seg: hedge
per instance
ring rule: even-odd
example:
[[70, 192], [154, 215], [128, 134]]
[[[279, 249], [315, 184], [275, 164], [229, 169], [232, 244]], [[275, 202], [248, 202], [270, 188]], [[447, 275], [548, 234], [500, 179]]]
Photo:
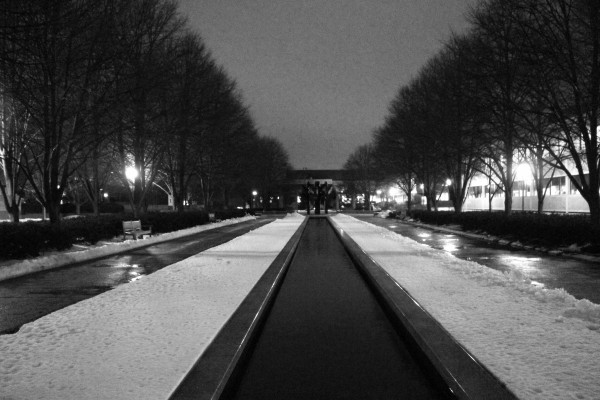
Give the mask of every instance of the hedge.
[[[39, 256], [42, 252], [54, 250], [64, 250], [69, 248], [75, 243], [85, 243], [94, 244], [100, 240], [109, 240], [122, 235], [122, 221], [134, 219], [131, 214], [111, 214], [113, 215], [89, 216], [62, 219], [60, 226], [54, 226], [46, 221], [31, 221], [15, 224], [8, 222], [0, 222], [0, 242], [2, 246], [0, 250], [0, 259], [18, 259]], [[183, 213], [169, 212], [153, 212], [141, 216], [142, 224], [150, 224], [154, 233], [165, 233], [209, 223], [209, 214], [203, 211], [191, 211]]]
[[561, 214], [513, 213], [508, 216], [501, 212], [464, 212], [459, 214], [452, 212], [432, 212], [421, 210], [412, 210], [410, 216], [425, 223], [437, 225], [460, 225], [465, 231], [483, 231], [491, 235], [507, 237], [511, 239], [529, 243], [550, 246], [568, 246], [574, 244], [593, 247], [600, 246], [600, 227], [591, 225], [588, 215]]
[[[224, 220], [234, 218], [239, 218], [243, 217], [248, 214], [247, 210], [239, 209], [235, 209], [231, 210], [227, 210], [217, 211], [214, 214], [215, 220]], [[251, 210], [250, 214], [254, 215], [255, 211]]]

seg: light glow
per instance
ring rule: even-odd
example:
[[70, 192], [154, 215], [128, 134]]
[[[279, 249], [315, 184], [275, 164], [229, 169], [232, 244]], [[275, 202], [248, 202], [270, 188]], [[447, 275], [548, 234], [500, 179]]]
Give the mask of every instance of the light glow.
[[132, 182], [134, 182], [138, 176], [139, 175], [137, 170], [135, 167], [129, 166], [125, 169], [125, 175], [128, 180]]

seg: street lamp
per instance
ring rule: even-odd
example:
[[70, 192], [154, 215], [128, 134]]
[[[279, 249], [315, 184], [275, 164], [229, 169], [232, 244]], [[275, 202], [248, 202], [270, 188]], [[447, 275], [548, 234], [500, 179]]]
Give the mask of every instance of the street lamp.
[[525, 192], [525, 184], [526, 180], [531, 181], [532, 179], [532, 173], [530, 165], [527, 163], [520, 163], [516, 168], [515, 175], [515, 179], [521, 183], [522, 210], [524, 212]]
[[253, 198], [252, 203], [252, 208], [256, 208], [256, 197], [258, 193], [256, 190], [253, 190], [252, 193]]
[[451, 179], [447, 178], [445, 182], [445, 186], [447, 191], [447, 196], [448, 196], [447, 200], [450, 201], [451, 201], [450, 191], [450, 187], [452, 183]]
[[138, 176], [138, 172], [136, 168], [132, 166], [128, 166], [125, 170], [125, 175], [128, 180], [132, 182], [136, 181], [135, 180]]

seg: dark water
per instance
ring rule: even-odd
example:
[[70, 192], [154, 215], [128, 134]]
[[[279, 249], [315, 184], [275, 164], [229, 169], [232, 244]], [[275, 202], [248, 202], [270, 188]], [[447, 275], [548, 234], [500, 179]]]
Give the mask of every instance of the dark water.
[[237, 388], [235, 399], [431, 399], [444, 398], [435, 389], [412, 357], [406, 344], [400, 341], [391, 324], [354, 266], [334, 232], [325, 219], [316, 218], [309, 221], [291, 265]]

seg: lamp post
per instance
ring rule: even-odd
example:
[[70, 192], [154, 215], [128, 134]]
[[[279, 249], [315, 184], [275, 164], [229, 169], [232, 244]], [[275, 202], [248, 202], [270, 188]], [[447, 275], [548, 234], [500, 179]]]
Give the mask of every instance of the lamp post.
[[255, 209], [256, 207], [256, 198], [257, 194], [258, 194], [256, 190], [253, 190], [252, 193], [253, 198], [252, 199], [252, 208]]
[[525, 181], [532, 178], [531, 168], [529, 164], [525, 162], [518, 165], [516, 169], [515, 177], [521, 184], [522, 209], [524, 212], [525, 192]]
[[131, 166], [128, 166], [125, 170], [125, 175], [127, 179], [133, 183], [135, 181], [139, 174], [136, 168]]

